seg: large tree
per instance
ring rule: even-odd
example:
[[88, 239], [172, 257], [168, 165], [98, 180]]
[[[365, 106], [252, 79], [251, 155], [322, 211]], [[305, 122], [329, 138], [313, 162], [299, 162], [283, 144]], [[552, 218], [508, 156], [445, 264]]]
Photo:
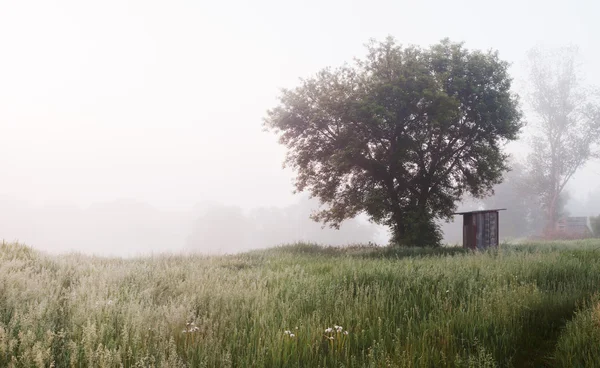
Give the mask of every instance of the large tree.
[[577, 50], [574, 46], [553, 50], [533, 49], [529, 53], [530, 104], [535, 116], [533, 120], [535, 129], [532, 141], [532, 151], [528, 158], [531, 185], [539, 194], [541, 204], [546, 216], [546, 231], [551, 233], [554, 229], [560, 213], [561, 204], [565, 196], [565, 187], [574, 174], [591, 158], [598, 157], [600, 136], [600, 106], [597, 99], [598, 95], [581, 83], [581, 77], [577, 64]]
[[510, 90], [511, 80], [507, 72], [507, 63], [500, 60], [496, 52], [469, 51], [463, 45], [445, 40], [429, 48], [401, 47], [391, 37], [380, 43], [371, 41], [366, 58], [336, 69], [326, 68], [310, 78], [302, 80], [300, 87], [282, 92], [279, 105], [268, 112], [265, 126], [279, 134], [280, 140], [288, 149], [285, 163], [297, 172], [295, 183], [297, 191], [308, 191], [326, 206], [312, 217], [336, 228], [343, 220], [364, 212], [376, 223], [389, 225], [396, 243], [408, 245], [433, 245], [439, 243], [441, 236], [434, 219], [451, 217], [457, 201], [467, 192], [476, 197], [485, 196], [501, 179], [506, 167], [502, 146], [505, 141], [515, 139], [521, 127], [517, 98]]

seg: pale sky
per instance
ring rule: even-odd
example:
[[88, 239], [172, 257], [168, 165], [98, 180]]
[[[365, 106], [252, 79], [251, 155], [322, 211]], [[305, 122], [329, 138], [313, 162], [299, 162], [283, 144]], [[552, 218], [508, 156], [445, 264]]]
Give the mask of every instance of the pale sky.
[[[231, 1], [227, 2], [124, 0], [81, 1], [0, 0], [0, 196], [38, 203], [69, 202], [80, 206], [127, 197], [164, 208], [185, 208], [205, 199], [245, 207], [285, 205], [294, 202], [291, 172], [280, 169], [284, 153], [272, 134], [263, 132], [261, 124], [266, 110], [274, 106], [279, 88], [296, 86], [300, 77], [306, 77], [326, 66], [335, 66], [364, 54], [364, 44], [371, 38], [396, 37], [401, 43], [427, 46], [445, 37], [465, 42], [468, 48], [499, 49], [501, 58], [514, 63], [513, 76], [520, 78], [526, 51], [534, 45], [556, 46], [572, 43], [580, 47], [588, 82], [600, 87], [600, 27], [597, 20], [600, 9], [598, 1], [314, 1]], [[572, 188], [576, 196], [594, 188], [600, 181], [600, 166], [594, 165], [578, 175]]]

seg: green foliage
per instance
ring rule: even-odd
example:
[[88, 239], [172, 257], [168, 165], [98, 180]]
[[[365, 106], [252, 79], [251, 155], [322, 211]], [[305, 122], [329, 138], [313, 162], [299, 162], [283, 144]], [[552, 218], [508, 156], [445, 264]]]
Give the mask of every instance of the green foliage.
[[597, 366], [596, 347], [586, 340], [597, 333], [598, 313], [594, 303], [579, 306], [600, 291], [600, 256], [598, 239], [566, 243], [526, 244], [477, 254], [458, 248], [379, 248], [370, 246], [335, 248], [303, 244], [223, 257], [180, 256], [159, 256], [126, 260], [79, 256], [48, 256], [22, 246], [4, 245], [0, 247], [0, 367], [283, 367], [530, 367], [551, 366], [558, 367]]
[[[325, 205], [313, 218], [336, 227], [344, 220], [366, 212], [374, 222], [390, 226], [395, 243], [409, 245], [437, 245], [440, 237], [432, 226], [434, 218], [450, 218], [456, 203], [467, 192], [479, 198], [489, 193], [494, 184], [499, 183], [506, 168], [506, 156], [501, 149], [503, 142], [516, 139], [521, 126], [516, 96], [510, 92], [511, 80], [507, 72], [508, 64], [500, 60], [495, 52], [469, 51], [459, 44], [445, 40], [426, 49], [399, 46], [391, 37], [382, 43], [369, 43], [367, 57], [337, 69], [326, 68], [293, 90], [284, 90], [280, 98], [280, 105], [269, 111], [264, 125], [279, 135], [281, 143], [289, 149], [285, 163], [297, 172], [295, 185], [298, 191], [308, 191]], [[421, 219], [416, 223], [410, 221], [415, 217]], [[422, 230], [434, 232], [426, 236]]]

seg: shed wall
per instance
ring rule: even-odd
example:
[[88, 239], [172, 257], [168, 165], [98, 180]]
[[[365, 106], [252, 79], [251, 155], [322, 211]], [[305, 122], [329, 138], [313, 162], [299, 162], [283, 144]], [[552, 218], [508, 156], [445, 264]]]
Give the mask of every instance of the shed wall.
[[499, 215], [498, 211], [485, 212], [467, 213], [463, 214], [463, 247], [471, 249], [485, 249], [489, 247], [493, 247], [498, 246], [499, 222]]

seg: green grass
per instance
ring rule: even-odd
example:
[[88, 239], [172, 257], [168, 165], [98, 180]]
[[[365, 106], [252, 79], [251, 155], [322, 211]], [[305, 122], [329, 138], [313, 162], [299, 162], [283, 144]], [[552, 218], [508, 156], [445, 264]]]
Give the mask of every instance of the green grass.
[[[0, 367], [174, 367], [572, 367], [600, 367], [598, 356], [600, 317], [597, 294], [600, 290], [600, 240], [574, 242], [514, 245], [483, 253], [473, 253], [458, 249], [396, 249], [367, 247], [335, 248], [301, 244], [230, 256], [212, 257], [167, 255], [133, 259], [112, 259], [77, 255], [49, 256], [20, 245], [6, 244], [0, 245]], [[339, 324], [348, 334], [324, 331]]]
[[563, 366], [582, 367], [600, 367], [600, 294], [592, 299], [589, 303], [585, 303], [583, 307], [578, 311], [573, 319], [567, 323], [565, 330], [559, 339], [556, 348], [556, 359], [559, 365]]

